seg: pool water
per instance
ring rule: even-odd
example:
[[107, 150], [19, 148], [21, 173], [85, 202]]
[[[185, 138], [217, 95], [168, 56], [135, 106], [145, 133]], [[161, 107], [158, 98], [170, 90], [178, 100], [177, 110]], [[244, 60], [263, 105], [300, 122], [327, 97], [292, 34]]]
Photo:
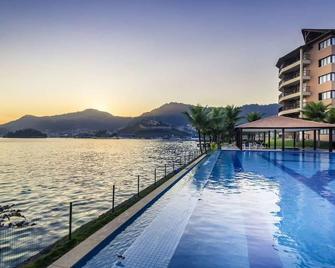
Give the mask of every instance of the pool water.
[[[335, 267], [335, 155], [326, 153], [276, 152], [220, 151], [211, 154], [141, 215], [116, 235], [95, 250], [76, 266], [80, 267], [235, 267]], [[125, 258], [118, 260], [117, 255], [121, 255]]]

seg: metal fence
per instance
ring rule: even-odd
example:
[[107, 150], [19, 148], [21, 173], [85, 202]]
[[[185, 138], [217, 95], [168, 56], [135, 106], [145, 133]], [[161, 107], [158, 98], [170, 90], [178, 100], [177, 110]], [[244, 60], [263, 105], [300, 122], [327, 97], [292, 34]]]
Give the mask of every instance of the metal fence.
[[0, 227], [0, 267], [15, 267], [19, 266], [27, 260], [55, 242], [62, 237], [66, 237], [71, 240], [73, 231], [89, 221], [94, 219], [103, 213], [109, 211], [114, 212], [115, 208], [122, 203], [135, 197], [140, 197], [141, 190], [158, 187], [164, 181], [175, 174], [182, 168], [190, 163], [200, 156], [200, 152], [197, 149], [173, 156], [174, 160], [161, 163], [153, 169], [151, 178], [143, 177], [140, 173], [135, 177], [136, 183], [136, 188], [131, 191], [126, 191], [114, 184], [111, 189], [106, 189], [110, 194], [110, 200], [94, 200], [95, 210], [87, 206], [88, 200], [71, 200], [55, 207], [46, 213], [53, 213], [53, 221], [48, 223], [48, 227], [38, 224], [39, 223], [20, 227], [15, 226], [9, 227]]

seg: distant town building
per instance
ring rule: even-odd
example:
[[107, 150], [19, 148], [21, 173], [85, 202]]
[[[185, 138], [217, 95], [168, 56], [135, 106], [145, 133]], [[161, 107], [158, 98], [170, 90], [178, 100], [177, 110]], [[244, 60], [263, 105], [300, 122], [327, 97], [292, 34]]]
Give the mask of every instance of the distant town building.
[[325, 105], [330, 104], [335, 107], [335, 29], [301, 29], [305, 44], [297, 48], [280, 58], [275, 66], [279, 68], [279, 89], [280, 93], [278, 102], [281, 106], [277, 115], [293, 117], [303, 117], [302, 113], [302, 109], [306, 103], [322, 101]]

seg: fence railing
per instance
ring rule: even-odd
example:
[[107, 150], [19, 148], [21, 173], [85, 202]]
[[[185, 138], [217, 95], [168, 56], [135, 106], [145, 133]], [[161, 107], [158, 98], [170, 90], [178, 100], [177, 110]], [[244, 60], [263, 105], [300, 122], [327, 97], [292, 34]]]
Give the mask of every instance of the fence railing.
[[[126, 192], [120, 186], [113, 184], [112, 189], [111, 200], [105, 200], [100, 206], [106, 208], [104, 211], [100, 210], [93, 213], [85, 204], [85, 200], [70, 200], [63, 207], [59, 207], [55, 210], [68, 211], [68, 224], [64, 224], [64, 216], [57, 219], [62, 222], [61, 227], [57, 225], [57, 220], [51, 223], [48, 223], [48, 228], [44, 228], [38, 224], [20, 228], [0, 227], [0, 267], [15, 267], [21, 264], [45, 248], [49, 246], [59, 239], [65, 236], [70, 240], [73, 239], [73, 232], [82, 225], [96, 218], [107, 211], [114, 213], [117, 207], [130, 200], [142, 198], [141, 194], [144, 190], [149, 189], [148, 193], [163, 183], [175, 174], [182, 168], [191, 163], [202, 154], [198, 150], [192, 150], [182, 154], [174, 156], [174, 160], [157, 166], [153, 169], [152, 178], [148, 178], [140, 174], [135, 177], [136, 183], [136, 190]], [[93, 203], [98, 207], [101, 201], [97, 201]], [[92, 214], [96, 215], [94, 217], [88, 216]]]

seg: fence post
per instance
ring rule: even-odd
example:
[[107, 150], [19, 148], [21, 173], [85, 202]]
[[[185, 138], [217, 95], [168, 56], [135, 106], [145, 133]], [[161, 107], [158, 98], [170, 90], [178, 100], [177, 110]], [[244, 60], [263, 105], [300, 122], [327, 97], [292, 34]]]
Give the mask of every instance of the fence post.
[[156, 186], [157, 176], [157, 171], [155, 167], [154, 174], [154, 182]]
[[140, 193], [140, 175], [138, 175], [137, 182], [137, 192], [138, 198], [140, 196], [139, 191]]
[[112, 212], [114, 212], [115, 208], [115, 185], [113, 185], [113, 186], [112, 190], [113, 188], [112, 195]]
[[165, 179], [167, 175], [167, 165], [165, 163], [165, 168], [164, 172], [165, 176], [164, 175]]
[[70, 202], [69, 213], [69, 240], [73, 239], [72, 238], [72, 202]]

